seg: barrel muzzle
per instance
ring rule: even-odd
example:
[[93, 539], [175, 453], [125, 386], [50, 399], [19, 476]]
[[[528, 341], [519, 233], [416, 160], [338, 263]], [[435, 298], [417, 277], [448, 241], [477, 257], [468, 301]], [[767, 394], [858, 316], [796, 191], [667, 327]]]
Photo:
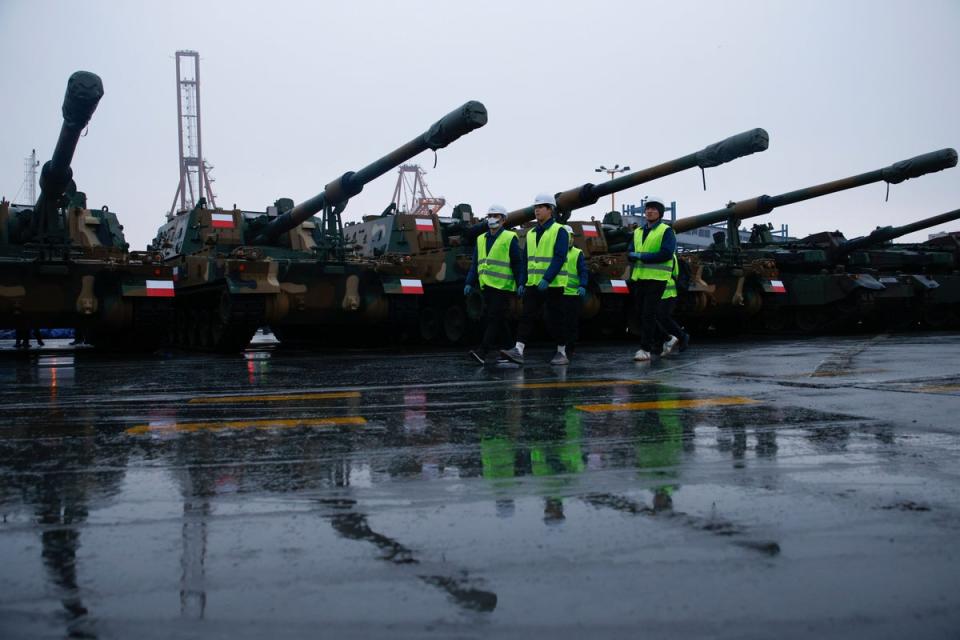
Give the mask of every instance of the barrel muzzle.
[[707, 168], [714, 167], [751, 154], [764, 151], [768, 148], [769, 136], [763, 128], [756, 128], [733, 136], [708, 146], [696, 153], [697, 165], [701, 168]]
[[477, 101], [468, 101], [467, 103], [449, 113], [432, 125], [424, 135], [424, 140], [428, 148], [435, 151], [445, 147], [464, 135], [487, 124], [487, 112], [483, 104]]
[[938, 151], [928, 153], [895, 163], [883, 170], [883, 178], [887, 183], [897, 184], [908, 179], [939, 171], [956, 166], [958, 159], [957, 152], [952, 148], [946, 148]]
[[73, 129], [82, 129], [87, 125], [104, 93], [101, 78], [94, 73], [83, 71], [78, 71], [70, 75], [62, 107], [62, 112], [66, 127]]

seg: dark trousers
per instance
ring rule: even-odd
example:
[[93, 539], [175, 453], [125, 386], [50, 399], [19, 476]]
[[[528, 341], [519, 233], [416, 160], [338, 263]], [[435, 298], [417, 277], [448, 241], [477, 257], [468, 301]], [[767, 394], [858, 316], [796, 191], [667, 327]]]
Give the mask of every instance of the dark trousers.
[[563, 295], [564, 315], [564, 334], [565, 342], [560, 343], [566, 345], [568, 354], [571, 353], [579, 335], [579, 319], [582, 301], [579, 295]]
[[507, 317], [511, 300], [516, 294], [512, 292], [485, 286], [482, 290], [484, 304], [482, 321], [484, 328], [480, 351], [484, 354], [496, 349], [506, 348], [510, 346], [511, 333]]
[[544, 292], [539, 291], [535, 286], [530, 286], [525, 289], [523, 300], [523, 306], [518, 331], [518, 342], [527, 343], [532, 336], [537, 322], [546, 309], [546, 323], [548, 334], [559, 345], [564, 345], [564, 322], [563, 289], [559, 287], [550, 287]]
[[[657, 280], [639, 280], [634, 283], [635, 311], [639, 318], [641, 337], [641, 349], [653, 353], [653, 344], [658, 344], [657, 313], [662, 296], [666, 286], [666, 282]], [[659, 354], [660, 350], [655, 351]]]
[[675, 297], [660, 300], [657, 311], [657, 322], [658, 328], [663, 335], [672, 335], [678, 338], [682, 336], [684, 332], [682, 327], [676, 322], [672, 316], [677, 300]]

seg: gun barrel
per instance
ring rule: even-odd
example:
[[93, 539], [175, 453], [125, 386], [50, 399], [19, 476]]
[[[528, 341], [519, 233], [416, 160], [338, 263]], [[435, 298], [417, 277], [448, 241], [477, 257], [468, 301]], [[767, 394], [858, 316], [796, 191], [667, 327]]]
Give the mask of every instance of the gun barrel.
[[356, 172], [348, 172], [326, 185], [322, 192], [297, 205], [291, 210], [278, 217], [265, 227], [260, 235], [254, 241], [258, 243], [269, 242], [298, 225], [326, 207], [342, 206], [352, 197], [360, 193], [366, 184], [427, 149], [436, 150], [447, 146], [461, 137], [487, 123], [487, 112], [483, 104], [477, 101], [470, 101], [446, 115], [434, 124], [424, 133]]
[[902, 236], [938, 225], [960, 219], [960, 208], [955, 210], [927, 218], [903, 226], [878, 228], [866, 236], [849, 240], [837, 248], [840, 255], [845, 255], [872, 245], [877, 245]]
[[83, 130], [87, 125], [103, 95], [102, 80], [95, 74], [84, 71], [77, 71], [69, 77], [62, 107], [63, 122], [51, 160], [45, 163], [41, 171], [40, 183], [41, 193], [39, 202], [51, 198], [57, 198], [65, 191], [73, 176], [71, 165], [79, 138]]
[[683, 232], [724, 221], [732, 217], [742, 220], [768, 213], [778, 207], [881, 181], [896, 184], [908, 179], [940, 171], [957, 165], [957, 152], [950, 147], [895, 163], [887, 167], [873, 171], [774, 196], [763, 195], [733, 203], [722, 209], [676, 220], [672, 225], [675, 232]]
[[[735, 159], [766, 150], [769, 142], [769, 136], [763, 128], [757, 128], [736, 135], [708, 146], [701, 150], [665, 163], [627, 174], [612, 180], [597, 185], [590, 183], [556, 194], [557, 210], [568, 214], [574, 210], [594, 204], [602, 197], [669, 175], [695, 167], [708, 168], [729, 162]], [[505, 226], [510, 227], [520, 225], [533, 219], [533, 206], [511, 212], [507, 215]]]

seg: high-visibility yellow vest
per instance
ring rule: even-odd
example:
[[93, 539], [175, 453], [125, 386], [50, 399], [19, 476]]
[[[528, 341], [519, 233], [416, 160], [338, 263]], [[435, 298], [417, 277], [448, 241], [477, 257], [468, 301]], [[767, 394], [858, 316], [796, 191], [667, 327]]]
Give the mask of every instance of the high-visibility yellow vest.
[[673, 267], [670, 278], [667, 282], [662, 298], [663, 299], [667, 299], [677, 297], [677, 288], [676, 284], [679, 273], [679, 262], [675, 253], [673, 256]]
[[[553, 258], [553, 254], [560, 225], [555, 221], [548, 228], [543, 231], [538, 242], [535, 229], [530, 229], [526, 235], [527, 267], [527, 286], [536, 286], [543, 278]], [[564, 287], [565, 279], [558, 274], [549, 285], [549, 287]]]
[[514, 231], [504, 230], [498, 234], [488, 252], [487, 241], [487, 234], [481, 235], [477, 241], [477, 271], [481, 289], [488, 287], [512, 292], [516, 290], [515, 276], [512, 270], [510, 262], [510, 244], [516, 236]]
[[[672, 257], [661, 263], [644, 263], [639, 261], [635, 262], [631, 275], [631, 280], [648, 280], [669, 281], [673, 268]], [[648, 233], [646, 239], [643, 238], [643, 227], [635, 228], [633, 240], [634, 251], [644, 253], [655, 253], [660, 250], [663, 237], [667, 229], [667, 225], [661, 222], [652, 228]]]
[[579, 258], [582, 253], [580, 249], [571, 246], [568, 252], [566, 261], [560, 275], [565, 279], [564, 292], [564, 296], [574, 296], [578, 295], [577, 290], [580, 285], [580, 281], [578, 271], [578, 264]]

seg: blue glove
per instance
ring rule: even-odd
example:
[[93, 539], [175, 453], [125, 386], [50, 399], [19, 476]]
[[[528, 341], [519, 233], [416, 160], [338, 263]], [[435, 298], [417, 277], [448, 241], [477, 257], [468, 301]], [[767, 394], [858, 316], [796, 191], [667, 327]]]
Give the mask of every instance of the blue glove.
[[463, 290], [464, 296], [468, 296], [473, 292], [473, 288], [470, 284], [466, 284]]
[[537, 287], [538, 291], [543, 292], [547, 290], [549, 286], [549, 283], [544, 279], [543, 279], [538, 283]]
[[525, 286], [520, 284], [517, 288], [517, 293], [518, 297], [523, 297], [525, 290]]
[[585, 298], [587, 294], [586, 288], [582, 287], [578, 287], [577, 291], [577, 295], [581, 298]]

